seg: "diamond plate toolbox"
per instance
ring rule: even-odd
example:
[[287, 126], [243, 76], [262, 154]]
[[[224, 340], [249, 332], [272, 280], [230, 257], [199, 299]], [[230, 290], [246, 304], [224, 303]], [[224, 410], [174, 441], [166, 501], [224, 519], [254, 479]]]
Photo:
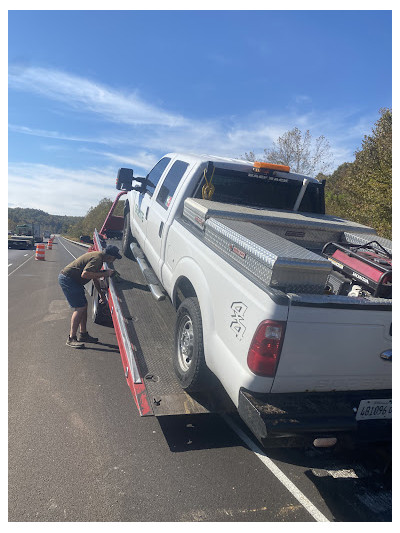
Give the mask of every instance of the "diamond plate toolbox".
[[[392, 253], [392, 241], [388, 239], [379, 236], [375, 234], [370, 234], [354, 233], [345, 231], [341, 240], [343, 242], [356, 245], [365, 245], [371, 242], [373, 243], [377, 242], [390, 253]], [[379, 248], [374, 244], [372, 245], [379, 250]]]
[[250, 274], [262, 284], [285, 292], [323, 294], [332, 266], [328, 260], [263, 228], [249, 222], [220, 218], [209, 218], [204, 222], [205, 240], [220, 255]]

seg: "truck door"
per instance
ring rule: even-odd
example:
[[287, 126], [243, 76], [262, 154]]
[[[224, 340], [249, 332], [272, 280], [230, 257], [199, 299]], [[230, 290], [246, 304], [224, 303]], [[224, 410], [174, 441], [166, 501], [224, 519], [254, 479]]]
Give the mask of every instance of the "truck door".
[[180, 160], [176, 160], [168, 171], [156, 194], [156, 199], [153, 198], [148, 214], [146, 232], [146, 240], [144, 248], [144, 252], [157, 276], [161, 279], [161, 269], [162, 245], [165, 239], [168, 229], [168, 223], [172, 222], [170, 215], [174, 195], [184, 175], [188, 168], [189, 163]]
[[134, 233], [137, 240], [142, 249], [144, 250], [145, 240], [146, 236], [147, 220], [150, 205], [154, 191], [160, 179], [171, 160], [169, 157], [164, 157], [156, 164], [147, 176], [147, 181], [146, 192], [143, 194], [134, 194], [133, 210], [131, 210], [131, 224], [134, 229]]

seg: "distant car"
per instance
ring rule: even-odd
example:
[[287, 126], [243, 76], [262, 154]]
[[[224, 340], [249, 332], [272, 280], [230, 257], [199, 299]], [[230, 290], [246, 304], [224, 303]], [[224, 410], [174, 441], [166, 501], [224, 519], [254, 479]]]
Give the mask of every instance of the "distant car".
[[86, 235], [81, 235], [80, 238], [80, 242], [88, 244], [93, 244], [93, 241], [90, 236]]

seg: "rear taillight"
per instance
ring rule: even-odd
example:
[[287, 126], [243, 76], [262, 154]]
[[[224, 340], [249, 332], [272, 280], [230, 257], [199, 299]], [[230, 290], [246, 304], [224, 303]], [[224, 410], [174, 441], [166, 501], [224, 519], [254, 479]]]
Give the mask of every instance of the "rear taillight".
[[283, 341], [285, 329], [285, 322], [266, 320], [259, 325], [253, 338], [248, 354], [247, 360], [248, 366], [252, 372], [258, 375], [272, 377], [275, 375], [276, 370]]

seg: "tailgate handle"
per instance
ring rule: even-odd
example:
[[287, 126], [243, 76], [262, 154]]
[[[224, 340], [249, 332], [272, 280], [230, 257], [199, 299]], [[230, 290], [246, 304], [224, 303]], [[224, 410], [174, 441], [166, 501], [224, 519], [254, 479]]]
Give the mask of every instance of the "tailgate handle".
[[381, 358], [386, 361], [392, 362], [392, 350], [387, 350], [383, 352], [380, 355]]
[[159, 237], [161, 238], [164, 225], [164, 222], [161, 222], [159, 229]]

